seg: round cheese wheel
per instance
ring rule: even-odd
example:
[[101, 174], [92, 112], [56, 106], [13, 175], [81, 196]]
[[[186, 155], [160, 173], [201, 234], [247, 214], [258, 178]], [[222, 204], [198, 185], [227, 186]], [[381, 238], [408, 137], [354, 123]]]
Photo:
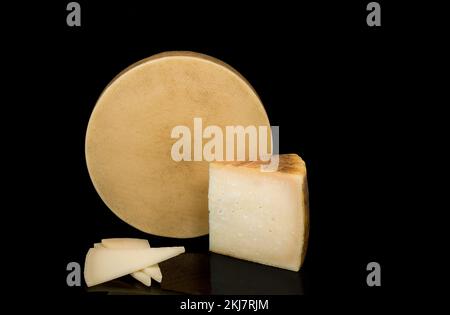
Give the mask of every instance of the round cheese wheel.
[[[268, 117], [260, 100], [250, 84], [236, 71], [221, 61], [205, 55], [189, 52], [166, 52], [140, 61], [121, 72], [105, 89], [99, 98], [89, 120], [86, 136], [85, 149], [87, 166], [92, 181], [98, 193], [107, 206], [121, 219], [141, 231], [160, 236], [183, 238], [200, 236], [208, 233], [208, 161], [173, 161], [171, 154], [172, 146], [180, 139], [171, 137], [172, 129], [177, 126], [187, 126], [192, 132], [192, 160], [194, 156], [194, 118], [202, 118], [202, 128], [215, 125], [220, 127], [242, 125], [269, 126]], [[203, 145], [209, 140], [203, 138]]]

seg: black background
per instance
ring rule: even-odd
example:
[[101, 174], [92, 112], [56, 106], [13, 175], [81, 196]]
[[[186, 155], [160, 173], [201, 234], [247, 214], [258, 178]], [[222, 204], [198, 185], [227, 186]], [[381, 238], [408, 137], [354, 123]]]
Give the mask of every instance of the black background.
[[[198, 3], [174, 2], [144, 5], [136, 2], [124, 1], [116, 3], [80, 1], [82, 12], [82, 27], [66, 26], [66, 2], [55, 5], [46, 5], [46, 17], [41, 22], [32, 43], [34, 57], [38, 58], [36, 74], [43, 105], [40, 109], [47, 119], [33, 122], [43, 130], [38, 143], [31, 141], [41, 153], [40, 170], [46, 181], [38, 183], [39, 196], [33, 197], [38, 204], [39, 232], [34, 235], [47, 244], [56, 244], [58, 251], [48, 247], [44, 249], [47, 266], [51, 266], [50, 292], [68, 297], [86, 297], [85, 289], [69, 288], [66, 284], [66, 264], [71, 261], [83, 262], [87, 249], [100, 238], [116, 236], [148, 237], [119, 220], [103, 203], [90, 182], [84, 159], [84, 138], [89, 116], [102, 90], [116, 74], [132, 63], [156, 53], [172, 50], [190, 50], [210, 55], [224, 61], [239, 71], [254, 87], [266, 108], [271, 124], [280, 126], [280, 153], [298, 153], [307, 162], [310, 194], [311, 219], [310, 242], [303, 270], [307, 295], [360, 293], [377, 296], [403, 287], [402, 255], [408, 245], [402, 236], [403, 215], [410, 210], [405, 203], [405, 196], [412, 194], [404, 186], [405, 174], [412, 163], [404, 160], [415, 132], [410, 129], [413, 124], [411, 116], [418, 114], [404, 99], [415, 90], [409, 78], [420, 65], [411, 63], [411, 50], [418, 47], [409, 41], [411, 34], [417, 31], [397, 20], [406, 14], [405, 7], [394, 7], [392, 3], [380, 1], [382, 9], [382, 27], [369, 28], [366, 23], [366, 6], [369, 1], [304, 3], [300, 4], [247, 2], [245, 6], [239, 2]], [[382, 270], [382, 287], [369, 289], [366, 284], [366, 264], [371, 261], [380, 262]], [[189, 251], [201, 251], [207, 249], [207, 238], [183, 241], [155, 238], [151, 242], [158, 246], [184, 243]]]

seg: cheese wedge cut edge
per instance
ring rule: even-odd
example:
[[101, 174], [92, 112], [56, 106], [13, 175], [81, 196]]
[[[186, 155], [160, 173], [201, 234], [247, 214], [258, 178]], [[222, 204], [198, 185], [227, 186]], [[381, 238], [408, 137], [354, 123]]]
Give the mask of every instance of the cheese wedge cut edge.
[[210, 163], [209, 195], [209, 237], [210, 251], [217, 253], [289, 270], [298, 271], [303, 263], [307, 249], [309, 233], [309, 202], [306, 163], [296, 154], [284, 154], [279, 156], [278, 172], [260, 172], [261, 162], [216, 162]]

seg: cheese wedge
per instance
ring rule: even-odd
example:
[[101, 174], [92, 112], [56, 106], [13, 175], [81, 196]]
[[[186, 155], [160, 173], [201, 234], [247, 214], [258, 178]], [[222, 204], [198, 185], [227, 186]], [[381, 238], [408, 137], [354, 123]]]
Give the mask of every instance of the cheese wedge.
[[279, 155], [279, 167], [277, 172], [260, 172], [261, 162], [233, 162], [211, 163], [209, 170], [209, 208], [210, 250], [213, 252], [272, 266], [298, 271], [302, 265], [307, 247], [309, 224], [308, 190], [305, 164], [299, 156], [294, 154]]
[[145, 268], [178, 255], [185, 251], [184, 247], [170, 247], [158, 248], [136, 249], [112, 249], [100, 248], [90, 248], [87, 254], [85, 262], [84, 275], [88, 287], [118, 278]]

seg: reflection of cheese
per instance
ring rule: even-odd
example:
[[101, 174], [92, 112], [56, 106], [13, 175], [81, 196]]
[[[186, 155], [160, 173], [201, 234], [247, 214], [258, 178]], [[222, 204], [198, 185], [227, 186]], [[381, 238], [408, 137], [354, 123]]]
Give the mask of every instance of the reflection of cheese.
[[184, 252], [184, 247], [170, 247], [158, 248], [136, 249], [109, 249], [100, 247], [98, 248], [90, 248], [86, 256], [84, 272], [85, 281], [89, 287], [98, 284], [127, 275], [176, 256]]
[[[101, 244], [98, 243], [94, 244], [94, 248], [102, 246], [106, 248], [115, 249], [140, 249], [151, 248], [148, 240], [132, 238], [110, 238], [108, 239], [103, 239]], [[139, 274], [132, 273], [131, 275], [136, 279], [142, 282], [141, 279], [144, 279], [144, 284], [147, 285], [147, 277], [145, 277], [139, 272], [142, 272], [149, 276], [161, 284], [162, 278], [162, 273], [157, 263], [155, 265], [147, 267], [142, 270], [137, 272]]]
[[210, 250], [217, 253], [286, 269], [298, 271], [303, 261], [307, 245], [309, 222], [308, 196], [305, 164], [298, 155], [292, 154], [280, 155], [279, 167], [277, 172], [260, 172], [260, 162], [226, 162], [210, 164], [209, 199], [209, 208]]

